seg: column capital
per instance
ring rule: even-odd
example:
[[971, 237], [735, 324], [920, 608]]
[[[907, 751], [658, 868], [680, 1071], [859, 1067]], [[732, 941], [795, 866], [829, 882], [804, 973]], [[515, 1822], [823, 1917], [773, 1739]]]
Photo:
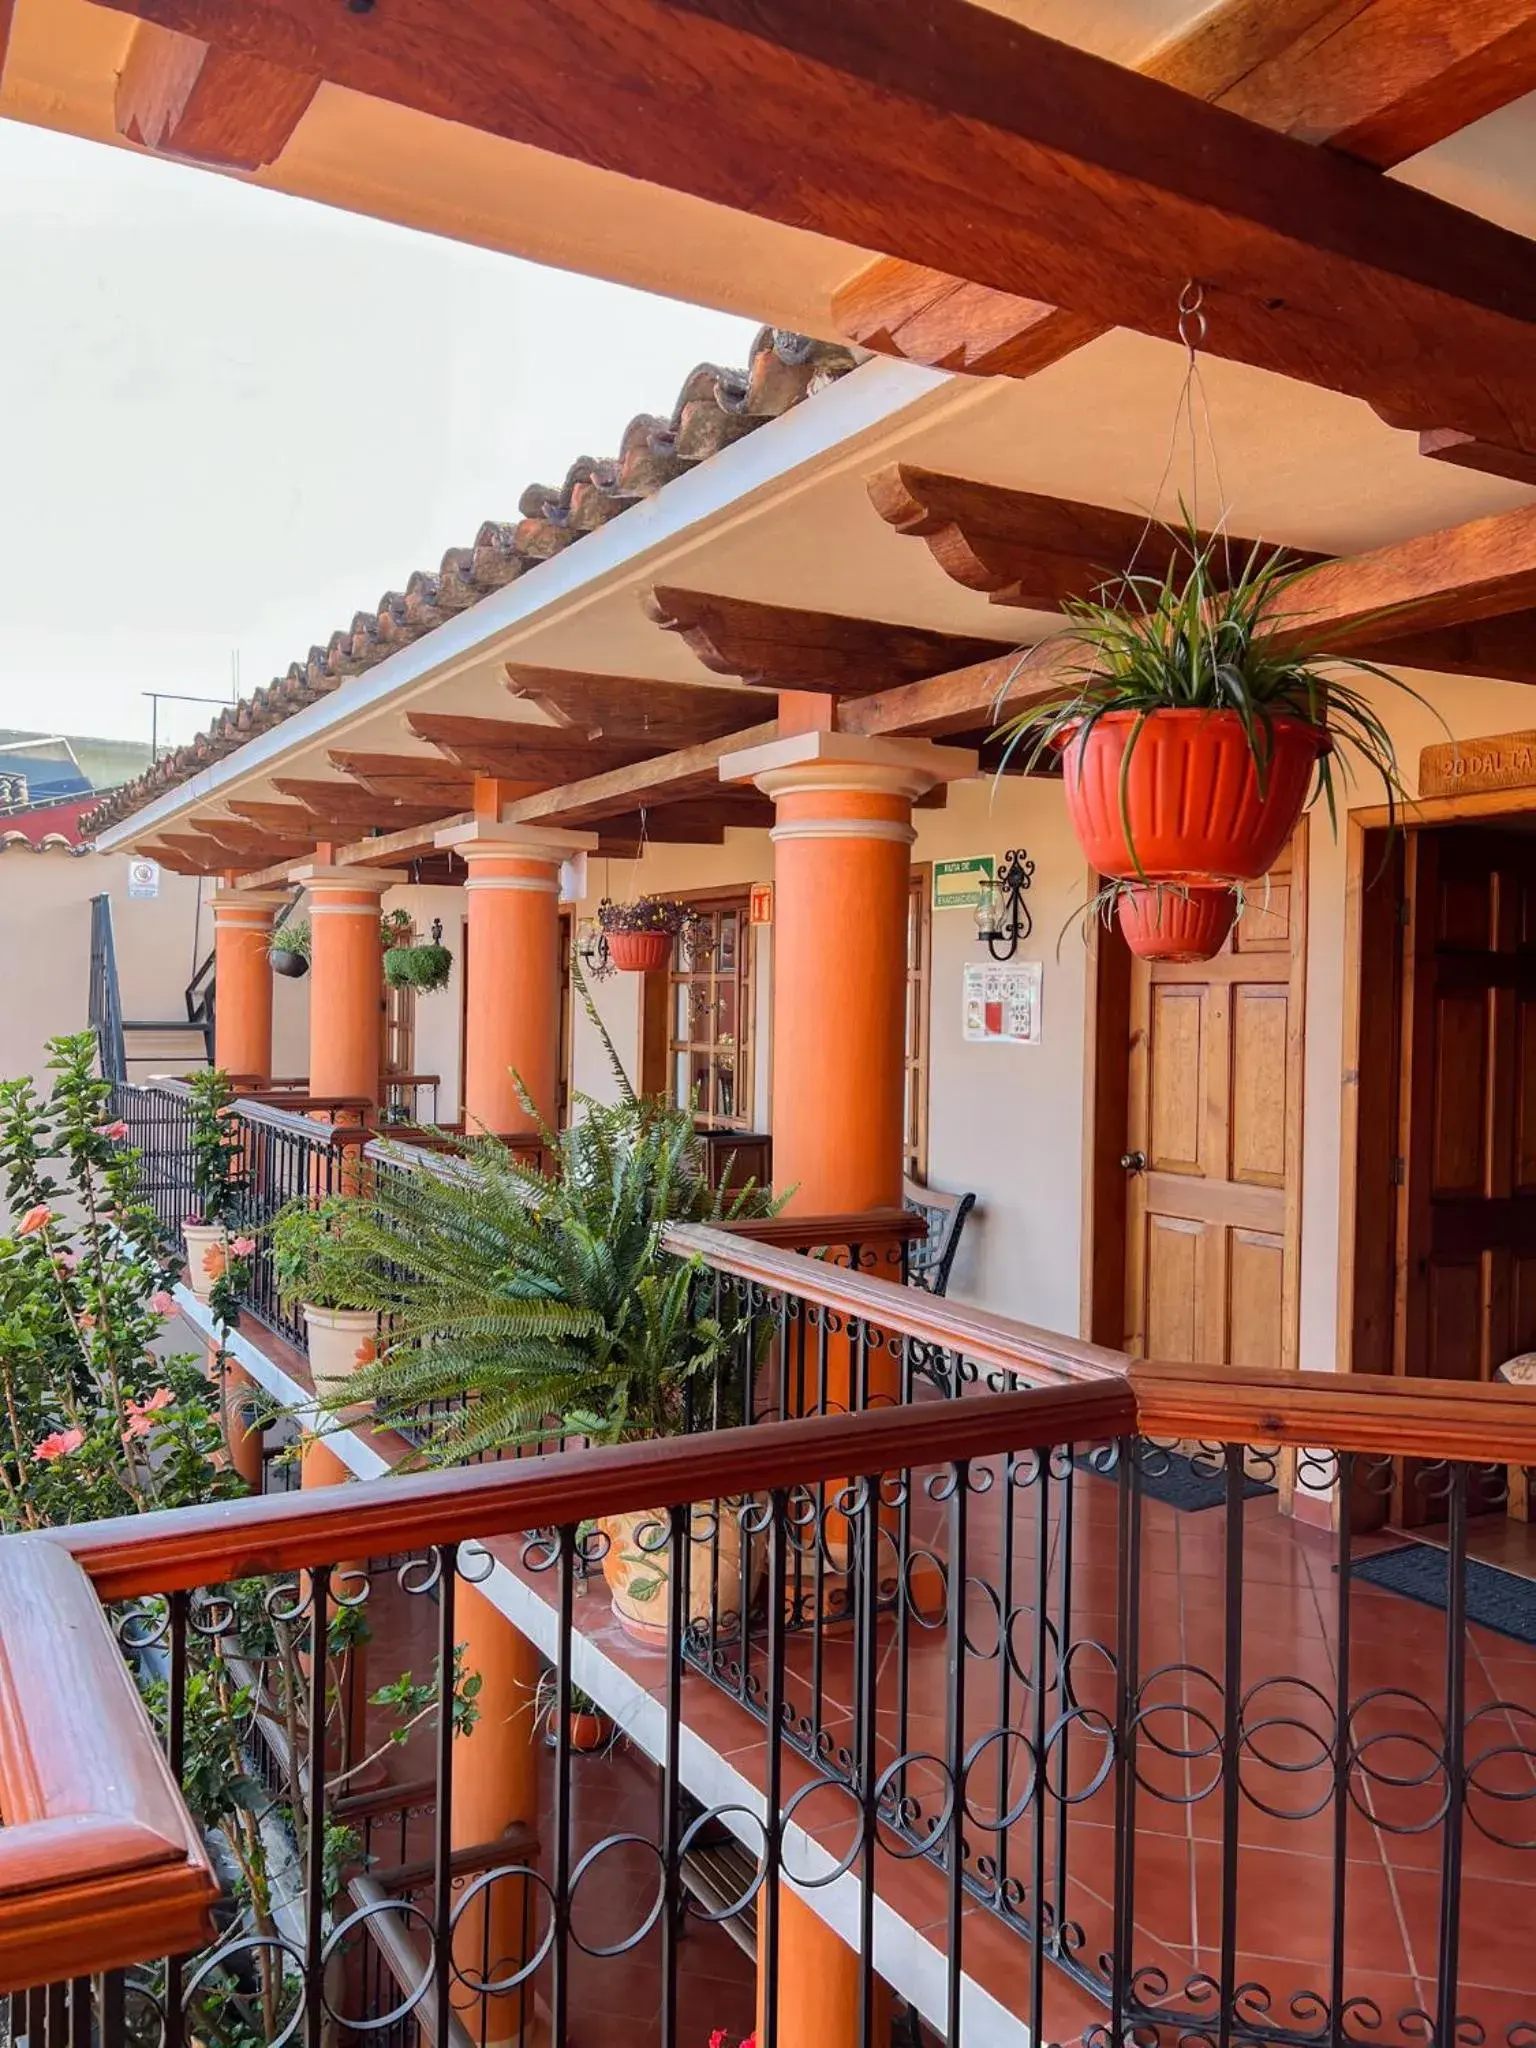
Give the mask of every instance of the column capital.
[[469, 864], [480, 858], [517, 859], [541, 861], [557, 865], [579, 852], [596, 850], [599, 836], [594, 832], [481, 820], [474, 820], [445, 828], [434, 835], [434, 846], [456, 853]]
[[277, 910], [291, 902], [291, 892], [243, 890], [220, 885], [215, 891], [212, 908], [215, 922], [255, 925], [271, 922]]
[[929, 740], [875, 737], [815, 730], [782, 738], [720, 758], [720, 780], [727, 782], [751, 782], [772, 798], [823, 791], [865, 792], [915, 800], [937, 784], [976, 776], [980, 767], [974, 750], [941, 746]]
[[381, 896], [391, 887], [409, 884], [409, 871], [314, 862], [298, 865], [288, 871], [290, 879], [312, 893], [335, 889], [365, 891]]

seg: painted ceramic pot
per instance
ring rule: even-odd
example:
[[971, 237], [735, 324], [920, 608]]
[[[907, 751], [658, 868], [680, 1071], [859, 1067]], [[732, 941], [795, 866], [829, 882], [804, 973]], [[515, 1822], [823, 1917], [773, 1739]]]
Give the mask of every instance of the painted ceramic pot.
[[186, 1223], [183, 1228], [188, 1283], [197, 1299], [205, 1303], [210, 1299], [213, 1286], [222, 1275], [227, 1263], [227, 1233], [224, 1226]]
[[569, 1718], [569, 1746], [573, 1752], [584, 1754], [596, 1753], [607, 1747], [612, 1737], [612, 1724], [601, 1713], [573, 1711]]
[[1159, 710], [1142, 719], [1121, 790], [1127, 745], [1138, 722], [1138, 713], [1107, 712], [1089, 728], [1076, 728], [1062, 740], [1064, 791], [1073, 829], [1091, 865], [1103, 876], [1132, 881], [1258, 880], [1273, 866], [1291, 837], [1307, 799], [1318, 760], [1330, 743], [1325, 729], [1282, 716], [1273, 720], [1273, 748], [1263, 788], [1242, 721], [1229, 711]]
[[1116, 900], [1119, 926], [1133, 954], [1145, 960], [1172, 963], [1198, 962], [1215, 958], [1226, 942], [1236, 918], [1237, 896], [1228, 886], [1128, 885]]
[[[307, 1334], [307, 1351], [316, 1391], [329, 1399], [359, 1366], [373, 1362], [377, 1352], [379, 1316], [374, 1312], [323, 1309], [306, 1303], [301, 1308]], [[367, 1414], [365, 1403], [340, 1411], [343, 1421], [353, 1421]]]
[[673, 935], [664, 931], [615, 931], [607, 934], [609, 956], [613, 966], [623, 971], [645, 973], [659, 970], [667, 966], [671, 958], [673, 946]]
[[[664, 1647], [670, 1620], [671, 1576], [666, 1509], [651, 1509], [599, 1519], [597, 1526], [609, 1541], [602, 1567], [616, 1617], [632, 1637]], [[744, 1537], [739, 1521], [744, 1502], [739, 1499], [695, 1504], [690, 1513], [688, 1623], [708, 1627], [712, 1620], [716, 1636], [741, 1632], [741, 1577]], [[760, 1593], [765, 1567], [762, 1539], [753, 1537], [750, 1542], [747, 1600], [749, 1608]]]

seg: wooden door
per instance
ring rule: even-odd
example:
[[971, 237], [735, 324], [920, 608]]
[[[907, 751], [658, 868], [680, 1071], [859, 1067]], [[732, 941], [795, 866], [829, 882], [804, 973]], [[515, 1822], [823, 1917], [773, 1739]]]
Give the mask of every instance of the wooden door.
[[1134, 964], [1131, 991], [1127, 1172], [1126, 1349], [1159, 1360], [1273, 1369], [1296, 1364], [1305, 898], [1305, 824], [1265, 885], [1253, 887], [1245, 914], [1217, 959], [1191, 965]]
[[1406, 851], [1408, 923], [1405, 947], [1403, 1076], [1398, 1161], [1398, 1263], [1393, 1367], [1400, 1373], [1485, 1381], [1508, 1357], [1536, 1347], [1536, 837], [1455, 827], [1411, 834]]

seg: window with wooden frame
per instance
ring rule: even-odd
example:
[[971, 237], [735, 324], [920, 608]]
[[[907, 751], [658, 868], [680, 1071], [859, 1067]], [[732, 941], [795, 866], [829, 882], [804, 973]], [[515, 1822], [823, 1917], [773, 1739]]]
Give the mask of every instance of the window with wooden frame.
[[908, 909], [905, 1038], [904, 1172], [921, 1182], [926, 1180], [928, 1132], [931, 920], [931, 865], [915, 864], [911, 871]]
[[675, 1103], [695, 1102], [696, 1120], [701, 1129], [748, 1130], [752, 1123], [754, 1064], [754, 1000], [749, 896], [734, 893], [686, 898], [698, 915], [692, 933], [679, 935], [668, 977], [668, 1092]]

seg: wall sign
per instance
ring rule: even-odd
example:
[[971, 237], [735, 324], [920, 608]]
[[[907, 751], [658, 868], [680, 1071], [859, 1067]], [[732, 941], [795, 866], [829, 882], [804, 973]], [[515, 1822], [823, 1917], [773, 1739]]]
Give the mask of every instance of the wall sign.
[[774, 920], [774, 886], [772, 882], [762, 882], [751, 885], [749, 900], [749, 921], [752, 926], [771, 926]]
[[985, 891], [989, 891], [994, 877], [994, 860], [990, 855], [970, 858], [934, 862], [932, 874], [932, 909], [974, 909]]
[[1433, 744], [1421, 750], [1419, 769], [1419, 796], [1424, 797], [1486, 792], [1536, 786], [1536, 731], [1527, 730], [1462, 741]]
[[161, 871], [158, 863], [149, 859], [134, 858], [129, 860], [127, 894], [129, 899], [158, 899], [160, 892], [160, 879]]
[[1041, 1043], [1042, 962], [968, 964], [963, 971], [963, 1036], [967, 1043], [1007, 1043], [1035, 1045]]

